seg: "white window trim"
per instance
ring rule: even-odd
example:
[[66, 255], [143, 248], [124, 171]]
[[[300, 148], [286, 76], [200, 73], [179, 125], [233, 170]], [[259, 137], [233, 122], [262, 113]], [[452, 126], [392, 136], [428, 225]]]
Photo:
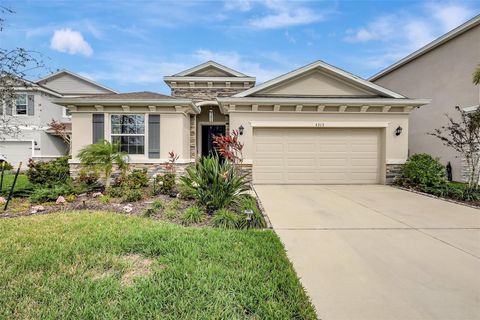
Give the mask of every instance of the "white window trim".
[[72, 118], [71, 114], [69, 115], [67, 115], [67, 111], [68, 109], [67, 107], [63, 107], [62, 110], [63, 110], [62, 113], [62, 117], [65, 118], [71, 119]]
[[18, 93], [17, 96], [23, 95], [24, 96], [25, 96], [26, 103], [25, 106], [25, 114], [18, 114], [17, 111], [17, 99], [15, 99], [15, 104], [13, 109], [12, 107], [12, 115], [14, 116], [18, 116], [23, 117], [28, 116], [28, 94], [26, 93]]
[[[109, 113], [108, 116], [109, 129], [108, 127], [109, 132], [108, 137], [109, 135], [109, 140], [112, 144], [113, 140], [112, 137], [121, 136], [135, 136], [144, 137], [144, 153], [142, 154], [128, 154], [129, 156], [134, 158], [139, 157], [145, 157], [148, 153], [147, 132], [148, 128], [147, 127], [147, 122], [148, 120], [146, 114], [142, 113], [127, 113], [129, 114], [121, 113]], [[119, 116], [130, 115], [139, 115], [144, 117], [144, 133], [142, 134], [116, 134], [112, 133], [112, 116], [116, 116], [114, 115], [121, 115]]]

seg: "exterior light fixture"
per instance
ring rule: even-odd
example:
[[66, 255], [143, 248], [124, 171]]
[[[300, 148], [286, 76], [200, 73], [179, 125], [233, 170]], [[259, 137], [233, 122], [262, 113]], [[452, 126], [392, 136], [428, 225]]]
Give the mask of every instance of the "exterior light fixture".
[[395, 135], [398, 136], [402, 133], [403, 129], [401, 126], [398, 126], [395, 131]]
[[254, 211], [250, 209], [246, 209], [245, 211], [244, 209], [244, 212], [246, 216], [246, 220], [249, 221], [252, 219], [253, 212]]
[[243, 135], [244, 129], [243, 125], [240, 125], [239, 129], [238, 127], [239, 133], [241, 135]]
[[211, 108], [209, 111], [209, 122], [213, 122], [214, 118], [213, 111]]

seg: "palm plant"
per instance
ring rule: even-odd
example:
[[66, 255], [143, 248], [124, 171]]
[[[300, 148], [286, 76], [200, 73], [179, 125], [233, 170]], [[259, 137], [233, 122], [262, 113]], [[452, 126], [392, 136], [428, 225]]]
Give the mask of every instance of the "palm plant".
[[93, 144], [88, 145], [80, 150], [78, 155], [82, 166], [88, 167], [102, 171], [105, 179], [105, 187], [110, 187], [110, 179], [113, 168], [115, 164], [124, 174], [128, 168], [128, 154], [124, 152], [120, 151], [119, 145], [110, 143], [109, 141], [103, 140], [103, 141]]
[[473, 82], [475, 85], [479, 85], [480, 83], [480, 64], [478, 65], [477, 66], [475, 72], [473, 74]]

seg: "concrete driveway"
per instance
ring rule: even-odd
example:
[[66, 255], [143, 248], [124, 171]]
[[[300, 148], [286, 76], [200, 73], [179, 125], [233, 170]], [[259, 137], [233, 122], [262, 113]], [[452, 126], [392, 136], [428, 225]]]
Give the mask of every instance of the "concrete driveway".
[[313, 302], [321, 319], [402, 319], [480, 319], [480, 210], [475, 209], [419, 195], [387, 186], [284, 186], [257, 185], [255, 188], [270, 220], [285, 245], [288, 255]]

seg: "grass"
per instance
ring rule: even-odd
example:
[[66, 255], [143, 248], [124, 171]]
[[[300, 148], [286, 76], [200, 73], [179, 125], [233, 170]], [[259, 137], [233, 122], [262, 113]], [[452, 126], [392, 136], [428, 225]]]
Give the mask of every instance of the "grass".
[[[26, 191], [24, 190], [29, 191], [33, 188], [32, 187], [26, 175], [24, 174], [19, 174], [14, 190], [15, 193]], [[7, 196], [9, 192], [14, 179], [14, 174], [9, 173], [5, 173], [4, 178], [2, 189], [0, 190], [0, 194]]]
[[0, 220], [0, 318], [116, 319], [121, 318], [146, 319], [316, 319], [314, 309], [306, 296], [278, 238], [273, 231], [247, 230], [226, 230], [207, 228], [189, 228], [143, 218], [107, 213], [73, 213], [68, 213]]

